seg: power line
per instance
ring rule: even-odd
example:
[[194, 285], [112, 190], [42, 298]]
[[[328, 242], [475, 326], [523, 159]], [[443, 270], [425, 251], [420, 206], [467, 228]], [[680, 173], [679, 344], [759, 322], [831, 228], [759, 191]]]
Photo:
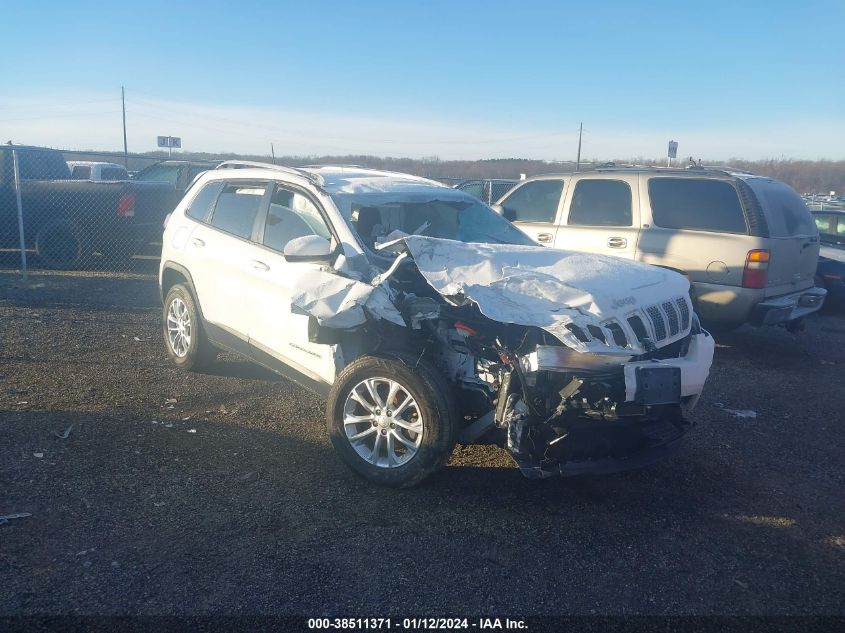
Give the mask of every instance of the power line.
[[[486, 139], [458, 139], [452, 138], [421, 141], [413, 141], [405, 139], [339, 136], [323, 136], [323, 140], [346, 141], [359, 142], [363, 140], [389, 144], [440, 145], [491, 144], [515, 142], [536, 139], [545, 139], [563, 136], [569, 138], [571, 132], [540, 132], [527, 135]], [[253, 128], [282, 134], [301, 133], [301, 128], [292, 128], [262, 123], [256, 123], [203, 113], [201, 118], [230, 124]], [[144, 98], [137, 98], [133, 100], [144, 107], [160, 109], [164, 104], [169, 110], [173, 108], [187, 110], [185, 116], [197, 117], [197, 110], [189, 106], [176, 103], [165, 103], [152, 101]]]

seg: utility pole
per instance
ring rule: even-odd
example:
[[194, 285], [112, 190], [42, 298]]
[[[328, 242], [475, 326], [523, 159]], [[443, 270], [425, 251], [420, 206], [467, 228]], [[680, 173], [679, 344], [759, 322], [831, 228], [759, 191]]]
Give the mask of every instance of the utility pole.
[[121, 86], [122, 109], [123, 131], [124, 153], [124, 160], [125, 166], [128, 170], [128, 148], [127, 144], [126, 121], [125, 98], [125, 94], [124, 87]]
[[579, 128], [579, 135], [578, 146], [576, 166], [576, 172], [580, 171], [580, 166], [581, 152], [582, 142], [583, 122], [581, 122]]
[[271, 144], [271, 150], [272, 164], [275, 164], [275, 156], [273, 143], [271, 141], [270, 146]]

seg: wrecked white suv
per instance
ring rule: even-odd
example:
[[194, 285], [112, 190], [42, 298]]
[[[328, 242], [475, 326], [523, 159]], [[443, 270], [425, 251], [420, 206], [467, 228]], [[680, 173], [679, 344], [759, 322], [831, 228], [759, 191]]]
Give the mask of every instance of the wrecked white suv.
[[171, 359], [186, 370], [212, 361], [219, 349], [233, 350], [326, 396], [329, 436], [343, 462], [370, 481], [391, 486], [412, 486], [447, 462], [455, 442], [501, 441], [527, 477], [610, 472], [645, 465], [672, 452], [689, 424], [686, 416], [699, 398], [712, 361], [714, 341], [700, 326], [690, 304], [688, 281], [672, 271], [604, 256], [560, 251], [537, 246], [518, 229], [475, 198], [432, 181], [408, 175], [345, 167], [322, 166], [294, 169], [231, 161], [199, 177], [166, 223], [160, 273], [164, 338]]

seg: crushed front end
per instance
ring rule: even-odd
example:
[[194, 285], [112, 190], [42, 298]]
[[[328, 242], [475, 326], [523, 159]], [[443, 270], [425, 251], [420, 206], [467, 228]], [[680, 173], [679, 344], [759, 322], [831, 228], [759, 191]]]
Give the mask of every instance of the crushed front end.
[[643, 466], [668, 456], [679, 444], [690, 423], [686, 417], [698, 400], [711, 365], [714, 346], [712, 336], [701, 330], [694, 316], [690, 333], [672, 344], [638, 355], [580, 353], [559, 345], [537, 345], [534, 350], [514, 357], [505, 378], [507, 389], [499, 393], [495, 421], [497, 425], [507, 429], [507, 446], [524, 475], [533, 478], [554, 475], [605, 474]]
[[544, 329], [492, 322], [468, 307], [458, 309], [429, 301], [411, 301], [404, 307], [417, 314], [417, 327], [431, 331], [439, 343], [432, 354], [440, 368], [460, 388], [464, 418], [472, 420], [462, 441], [469, 442], [484, 434], [500, 438], [525, 476], [539, 479], [555, 475], [605, 474], [640, 467], [671, 455], [690, 425], [687, 416], [699, 399], [713, 358], [714, 340], [701, 328], [685, 296], [658, 305], [656, 310], [633, 311], [626, 317], [582, 328], [573, 324], [569, 329], [583, 351], [575, 350]]
[[690, 425], [687, 416], [698, 401], [711, 367], [715, 341], [699, 324], [690, 300], [688, 280], [673, 271], [615, 258], [527, 246], [476, 244], [414, 235], [383, 245], [397, 254], [390, 266], [377, 272], [370, 285], [343, 278], [321, 278], [313, 284], [321, 294], [311, 291], [293, 302], [326, 329], [340, 328], [346, 335], [311, 339], [318, 342], [341, 342], [339, 357], [346, 361], [361, 354], [396, 349], [434, 364], [451, 384], [464, 425], [457, 440], [465, 445], [489, 437], [506, 447], [527, 477], [609, 473], [645, 465], [670, 454]]

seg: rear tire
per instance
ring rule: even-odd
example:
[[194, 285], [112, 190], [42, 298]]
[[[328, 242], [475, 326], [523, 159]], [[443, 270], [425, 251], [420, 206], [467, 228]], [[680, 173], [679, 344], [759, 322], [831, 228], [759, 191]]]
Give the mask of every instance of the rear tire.
[[[339, 374], [330, 391], [327, 409], [327, 425], [332, 443], [340, 459], [357, 474], [375, 484], [398, 488], [412, 487], [443, 466], [448, 461], [454, 445], [457, 420], [451, 386], [431, 367], [423, 361], [400, 354], [377, 356], [367, 356], [356, 359]], [[402, 407], [410, 398], [414, 404]], [[372, 386], [376, 396], [367, 388]]]
[[39, 230], [35, 239], [35, 247], [37, 256], [44, 267], [52, 269], [65, 270], [76, 268], [82, 264], [87, 254], [84, 249], [83, 242], [70, 224], [63, 220], [57, 220], [48, 223]]
[[217, 351], [207, 339], [200, 314], [192, 294], [188, 287], [182, 284], [175, 284], [169, 291], [164, 302], [162, 321], [163, 334], [168, 354], [176, 366], [187, 371], [197, 370], [210, 365], [216, 359]]

